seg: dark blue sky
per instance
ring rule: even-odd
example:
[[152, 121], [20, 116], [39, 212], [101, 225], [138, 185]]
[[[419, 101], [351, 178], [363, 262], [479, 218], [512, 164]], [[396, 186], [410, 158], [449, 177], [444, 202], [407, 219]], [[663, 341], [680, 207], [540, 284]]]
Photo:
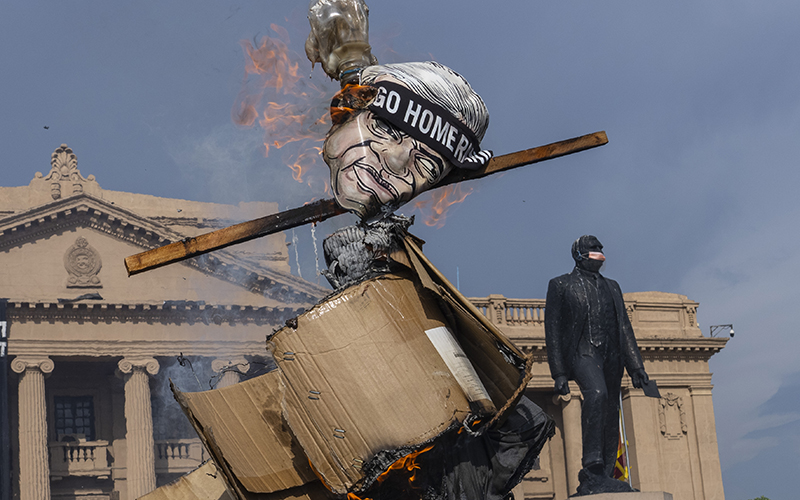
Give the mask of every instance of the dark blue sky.
[[[445, 227], [433, 230], [418, 222], [414, 231], [426, 241], [427, 255], [470, 296], [544, 297], [548, 279], [572, 268], [568, 246], [583, 233], [596, 234], [605, 245], [608, 259], [605, 274], [618, 280], [624, 291], [657, 290], [684, 294], [700, 303], [699, 320], [705, 333], [711, 324], [734, 323], [738, 335], [711, 361], [719, 442], [727, 499], [743, 500], [765, 494], [773, 500], [795, 496], [792, 478], [800, 471], [800, 401], [778, 395], [796, 390], [799, 337], [793, 315], [800, 266], [793, 254], [800, 243], [795, 224], [800, 220], [798, 153], [800, 122], [799, 3], [786, 1], [564, 2], [427, 2], [370, 2], [372, 43], [382, 63], [433, 58], [463, 74], [488, 103], [492, 121], [483, 145], [501, 154], [601, 130], [608, 131], [608, 146], [476, 182], [468, 199], [450, 211]], [[284, 209], [320, 195], [293, 180], [277, 156], [262, 157], [262, 131], [234, 127], [230, 110], [242, 87], [244, 62], [240, 41], [274, 35], [271, 22], [287, 28], [291, 47], [302, 56], [307, 2], [238, 1], [113, 2], [13, 1], [0, 14], [0, 169], [3, 186], [27, 185], [36, 171], [48, 171], [50, 153], [63, 142], [75, 150], [83, 175], [95, 174], [102, 188], [205, 201], [233, 203], [244, 200], [278, 201]], [[314, 256], [310, 228], [297, 229], [303, 277], [314, 279]], [[317, 227], [319, 238], [352, 219], [343, 217]], [[312, 81], [326, 81], [317, 67]], [[305, 60], [300, 72], [313, 73]]]

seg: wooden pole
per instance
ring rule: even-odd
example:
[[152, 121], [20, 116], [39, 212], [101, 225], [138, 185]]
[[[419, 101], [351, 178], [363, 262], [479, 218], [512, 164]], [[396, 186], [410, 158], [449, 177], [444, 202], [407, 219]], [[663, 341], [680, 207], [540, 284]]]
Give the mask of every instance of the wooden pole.
[[[245, 222], [159, 247], [125, 258], [125, 266], [129, 276], [194, 257], [210, 252], [313, 222], [318, 222], [346, 212], [332, 199], [326, 199], [286, 211]], [[608, 140], [604, 131], [587, 135], [492, 158], [486, 166], [477, 170], [454, 169], [436, 187], [480, 178], [496, 173], [586, 150], [606, 144]]]

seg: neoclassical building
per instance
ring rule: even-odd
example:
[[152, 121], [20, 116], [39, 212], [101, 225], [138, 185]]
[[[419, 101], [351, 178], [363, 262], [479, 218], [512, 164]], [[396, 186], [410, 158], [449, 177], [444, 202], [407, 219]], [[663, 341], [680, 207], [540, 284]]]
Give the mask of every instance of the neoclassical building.
[[[63, 499], [132, 500], [197, 468], [209, 457], [170, 396], [169, 379], [188, 392], [222, 387], [273, 368], [264, 346], [265, 336], [329, 292], [289, 273], [287, 241], [282, 233], [128, 278], [123, 263], [124, 256], [279, 210], [275, 203], [243, 203], [236, 206], [171, 199], [102, 189], [93, 175], [82, 176], [74, 152], [63, 144], [53, 152], [48, 174], [36, 172], [28, 186], [0, 188], [0, 297], [7, 298], [8, 367], [8, 414], [4, 421], [11, 437], [11, 496], [23, 500]], [[723, 500], [708, 358], [723, 348], [727, 339], [703, 337], [696, 323], [697, 303], [681, 295], [658, 292], [626, 293], [626, 303], [649, 375], [659, 383], [662, 399], [647, 398], [624, 379], [623, 406], [634, 486], [644, 491], [669, 491], [679, 500]], [[509, 299], [494, 295], [470, 300], [536, 361], [527, 394], [557, 420], [557, 433], [542, 452], [539, 469], [532, 471], [515, 491], [516, 499], [564, 499], [575, 490], [580, 462], [580, 397], [574, 386], [570, 398], [554, 398], [546, 360], [543, 323], [544, 299]]]

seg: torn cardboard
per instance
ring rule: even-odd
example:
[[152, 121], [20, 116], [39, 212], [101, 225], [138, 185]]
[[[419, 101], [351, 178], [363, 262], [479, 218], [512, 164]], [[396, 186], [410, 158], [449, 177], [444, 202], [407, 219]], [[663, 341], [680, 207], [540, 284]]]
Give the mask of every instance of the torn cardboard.
[[385, 274], [359, 283], [331, 296], [272, 336], [271, 347], [286, 384], [284, 404], [285, 418], [322, 481], [336, 494], [364, 491], [385, 468], [375, 466], [376, 455], [383, 454], [379, 463], [388, 465], [385, 452], [397, 459], [429, 442], [447, 430], [462, 424], [469, 414], [492, 424], [519, 398], [530, 376], [528, 359], [474, 307], [450, 285], [420, 253], [414, 241], [408, 238], [404, 260], [411, 265], [395, 273]]
[[[237, 498], [228, 491], [222, 474], [215, 466], [213, 462], [209, 461], [193, 471], [166, 485], [162, 486], [142, 497], [138, 500], [237, 500]], [[241, 500], [329, 500], [327, 491], [318, 480], [305, 485], [267, 494], [245, 492]]]
[[283, 419], [281, 404], [283, 393], [280, 372], [274, 371], [222, 389], [193, 393], [183, 393], [174, 388], [175, 397], [195, 427], [207, 448], [234, 489], [237, 481], [249, 492], [270, 493], [301, 485], [317, 479], [310, 467], [306, 457]]
[[168, 484], [162, 486], [139, 498], [139, 500], [237, 500], [228, 493], [224, 480], [219, 476], [213, 462], [208, 461], [198, 468]]

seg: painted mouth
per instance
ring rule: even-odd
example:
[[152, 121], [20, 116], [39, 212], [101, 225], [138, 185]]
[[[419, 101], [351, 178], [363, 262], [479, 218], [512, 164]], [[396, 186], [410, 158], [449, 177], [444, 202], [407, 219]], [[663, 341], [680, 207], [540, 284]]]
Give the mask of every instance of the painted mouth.
[[371, 166], [360, 162], [353, 163], [353, 171], [355, 175], [360, 189], [372, 195], [382, 204], [386, 204], [396, 201], [400, 196], [396, 187], [381, 177], [378, 171]]

